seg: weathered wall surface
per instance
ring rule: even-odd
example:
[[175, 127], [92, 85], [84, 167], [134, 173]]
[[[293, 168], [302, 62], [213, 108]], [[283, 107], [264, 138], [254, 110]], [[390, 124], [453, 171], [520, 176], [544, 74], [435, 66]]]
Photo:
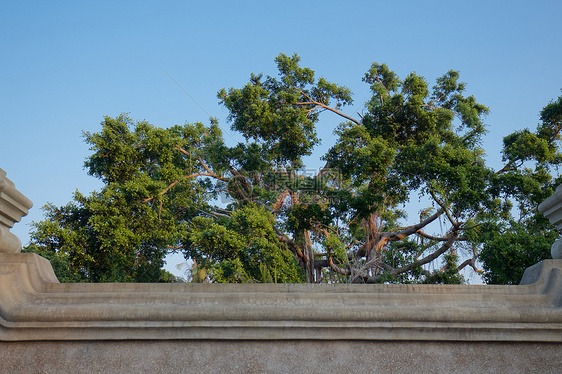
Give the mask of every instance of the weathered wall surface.
[[0, 372], [6, 373], [156, 373], [391, 373], [560, 373], [562, 348], [560, 344], [552, 343], [462, 342], [378, 341], [194, 341], [138, 341], [77, 341], [0, 343]]
[[329, 285], [279, 284], [62, 284], [57, 282], [48, 261], [32, 253], [0, 253], [0, 341], [55, 340], [193, 339], [252, 340], [369, 340], [562, 342], [562, 260], [547, 260], [529, 269], [524, 279], [525, 285], [514, 286], [402, 285], [363, 285], [341, 284]]
[[33, 254], [0, 254], [0, 373], [310, 373], [407, 373], [420, 372], [443, 373], [559, 373], [562, 365], [562, 260], [549, 260], [536, 265], [526, 273], [523, 286], [358, 285], [316, 285], [70, 284], [57, 284], [47, 261]]

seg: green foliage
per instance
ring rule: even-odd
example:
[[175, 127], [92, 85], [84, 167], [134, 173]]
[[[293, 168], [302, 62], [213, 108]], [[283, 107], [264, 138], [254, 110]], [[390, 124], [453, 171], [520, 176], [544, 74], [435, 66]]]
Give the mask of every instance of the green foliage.
[[[342, 112], [353, 101], [350, 89], [317, 77], [312, 69], [300, 66], [300, 57], [281, 54], [275, 59], [279, 73], [277, 77], [252, 74], [244, 87], [219, 90], [218, 98], [228, 111], [232, 130], [241, 133], [246, 141], [227, 146], [217, 121], [159, 128], [145, 122], [135, 123], [125, 115], [104, 118], [100, 132], [83, 134], [93, 153], [84, 163], [89, 174], [105, 182], [103, 188], [87, 197], [77, 192], [72, 202], [63, 207], [45, 206], [46, 220], [35, 224], [30, 250], [45, 255], [57, 263], [61, 278], [76, 281], [172, 281], [161, 269], [164, 257], [170, 250], [180, 251], [193, 262], [190, 279], [195, 282], [320, 282], [463, 283], [459, 270], [469, 266], [478, 271], [478, 261], [482, 261], [486, 282], [517, 283], [524, 268], [548, 256], [547, 249], [557, 234], [536, 211], [537, 205], [549, 196], [562, 180], [554, 174], [561, 162], [559, 135], [562, 124], [562, 97], [548, 104], [541, 112], [541, 122], [534, 132], [526, 128], [504, 137], [503, 168], [495, 170], [486, 163], [482, 140], [486, 132], [484, 122], [489, 109], [468, 94], [458, 72], [449, 70], [431, 87], [425, 78], [413, 72], [402, 79], [385, 64], [373, 63], [363, 79], [373, 92], [358, 120]], [[319, 140], [316, 129], [322, 111], [343, 118], [335, 132], [336, 140], [322, 157], [327, 166], [315, 172], [305, 169], [303, 157], [311, 155]], [[409, 204], [418, 200], [426, 204], [418, 216], [408, 219]], [[228, 204], [217, 199], [227, 196]]]
[[87, 281], [87, 277], [83, 274], [79, 273], [72, 265], [70, 255], [62, 251], [57, 251], [56, 249], [45, 246], [38, 247], [34, 242], [22, 250], [22, 253], [35, 253], [49, 260], [57, 278], [62, 283], [78, 283]]
[[[106, 118], [102, 125], [102, 132], [94, 134], [85, 133], [85, 137], [94, 152], [85, 163], [89, 173], [103, 180], [106, 186], [99, 192], [85, 196], [76, 191], [73, 202], [59, 208], [49, 204], [45, 208], [46, 220], [35, 224], [32, 245], [41, 250], [66, 255], [75, 273], [83, 280], [98, 282], [155, 282], [171, 278], [161, 269], [169, 246], [176, 244], [182, 223], [177, 220], [178, 215], [187, 214], [206, 205], [206, 200], [211, 196], [204, 183], [182, 180], [185, 172], [196, 171], [192, 161], [185, 158], [175, 148], [195, 151], [194, 142], [200, 142], [205, 133], [213, 131], [199, 124], [173, 128], [166, 130], [156, 128], [144, 122], [139, 123], [131, 132], [132, 121], [123, 115], [114, 119]], [[166, 194], [162, 193], [172, 182], [183, 187]]]
[[464, 283], [464, 279], [462, 275], [459, 274], [458, 261], [458, 255], [451, 253], [443, 255], [445, 264], [443, 268], [430, 274], [426, 276], [424, 283], [431, 284], [460, 284]]
[[188, 240], [189, 244], [186, 248], [186, 252], [190, 257], [195, 258], [200, 265], [208, 269], [213, 280], [220, 283], [229, 282], [246, 282], [250, 281], [267, 282], [274, 278], [276, 282], [289, 283], [303, 281], [303, 275], [294, 256], [283, 243], [280, 243], [275, 233], [273, 215], [264, 208], [250, 204], [233, 212], [232, 216], [215, 221], [211, 218], [203, 217], [198, 217], [192, 221], [192, 226]]
[[305, 96], [307, 102], [315, 101], [328, 106], [333, 99], [338, 100], [337, 107], [352, 103], [350, 91], [346, 88], [338, 86], [321, 77], [315, 85], [314, 73], [311, 69], [299, 67], [300, 58], [296, 54], [291, 57], [281, 54], [276, 58], [280, 79], [252, 74], [249, 83], [241, 89], [220, 90], [218, 94], [221, 103], [230, 111], [229, 119], [232, 123], [232, 130], [238, 131], [244, 135], [246, 139], [251, 139], [262, 142], [260, 155], [266, 160], [281, 164], [288, 162], [300, 165], [302, 156], [310, 155], [314, 146], [318, 143], [315, 127], [315, 123], [318, 119], [318, 114], [311, 113], [308, 107], [303, 105], [296, 105]]
[[535, 217], [531, 217], [523, 221], [514, 221], [492, 225], [483, 228], [482, 233], [485, 237], [484, 244], [480, 256], [484, 266], [484, 278], [487, 283], [500, 284], [518, 284], [521, 279], [526, 268], [542, 260], [550, 257], [550, 247], [559, 236], [557, 231], [551, 228], [546, 219], [538, 212]]

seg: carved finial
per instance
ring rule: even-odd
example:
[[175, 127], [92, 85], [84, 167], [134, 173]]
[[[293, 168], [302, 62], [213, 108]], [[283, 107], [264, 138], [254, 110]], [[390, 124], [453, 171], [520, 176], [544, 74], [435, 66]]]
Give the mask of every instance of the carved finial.
[[17, 190], [13, 182], [6, 178], [6, 172], [0, 168], [0, 252], [17, 253], [21, 250], [21, 244], [20, 239], [9, 231], [15, 223], [20, 221], [22, 217], [26, 215], [32, 206], [32, 202]]

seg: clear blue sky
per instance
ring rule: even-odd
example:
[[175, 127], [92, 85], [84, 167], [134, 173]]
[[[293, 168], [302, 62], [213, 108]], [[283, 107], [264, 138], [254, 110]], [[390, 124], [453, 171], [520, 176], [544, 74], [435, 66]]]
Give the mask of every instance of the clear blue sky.
[[[302, 63], [331, 81], [348, 86], [355, 92], [355, 105], [345, 112], [354, 116], [368, 97], [368, 88], [360, 80], [372, 62], [386, 63], [402, 77], [413, 71], [427, 77], [430, 83], [450, 69], [460, 70], [462, 81], [468, 82], [467, 92], [492, 109], [487, 121], [489, 133], [484, 144], [491, 164], [499, 167], [501, 138], [513, 130], [536, 126], [540, 109], [562, 93], [562, 1], [531, 1], [283, 1], [0, 1], [0, 111], [2, 118], [0, 137], [0, 166], [19, 189], [35, 203], [32, 211], [12, 230], [26, 245], [30, 222], [43, 219], [40, 207], [49, 202], [59, 205], [67, 203], [76, 189], [86, 193], [100, 187], [100, 183], [85, 173], [83, 163], [89, 151], [82, 138], [82, 131], [98, 132], [104, 115], [114, 116], [127, 111], [135, 120], [145, 120], [162, 127], [198, 121], [207, 121], [208, 113], [220, 120], [227, 139], [238, 139], [229, 129], [225, 110], [218, 105], [215, 93], [222, 87], [239, 87], [246, 82], [251, 72], [275, 75], [274, 57], [281, 52], [300, 54]], [[318, 153], [333, 143], [332, 130], [339, 120], [326, 117], [319, 130], [324, 142]], [[198, 101], [204, 111], [181, 90], [165, 71]]]

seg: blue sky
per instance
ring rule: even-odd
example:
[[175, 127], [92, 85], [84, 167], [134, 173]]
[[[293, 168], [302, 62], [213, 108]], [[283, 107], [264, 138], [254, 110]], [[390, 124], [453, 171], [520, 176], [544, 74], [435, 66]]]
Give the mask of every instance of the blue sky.
[[[501, 157], [499, 153], [503, 136], [514, 130], [536, 126], [540, 109], [561, 94], [562, 82], [562, 1], [352, 1], [128, 1], [12, 1], [0, 0], [0, 111], [2, 118], [0, 137], [0, 166], [21, 191], [35, 203], [32, 211], [12, 230], [26, 245], [30, 222], [43, 219], [40, 207], [49, 202], [59, 205], [67, 203], [76, 189], [86, 193], [100, 187], [101, 183], [84, 173], [83, 162], [89, 151], [82, 137], [82, 131], [98, 132], [104, 115], [115, 116], [126, 111], [135, 120], [145, 120], [162, 127], [198, 121], [208, 122], [208, 113], [219, 119], [227, 140], [235, 141], [240, 138], [229, 131], [225, 109], [219, 106], [215, 94], [223, 87], [241, 87], [248, 79], [251, 72], [276, 75], [274, 57], [280, 53], [299, 53], [302, 63], [330, 81], [348, 86], [355, 94], [355, 104], [344, 111], [353, 116], [368, 98], [368, 87], [360, 81], [372, 62], [386, 63], [402, 77], [413, 71], [426, 77], [430, 83], [450, 69], [460, 70], [462, 80], [468, 83], [467, 91], [492, 110], [486, 121], [489, 132], [484, 143], [490, 163], [500, 168]], [[315, 155], [316, 159], [335, 140], [331, 133], [340, 120], [326, 115], [318, 128], [323, 142]], [[197, 101], [199, 106], [180, 89], [174, 80]]]

